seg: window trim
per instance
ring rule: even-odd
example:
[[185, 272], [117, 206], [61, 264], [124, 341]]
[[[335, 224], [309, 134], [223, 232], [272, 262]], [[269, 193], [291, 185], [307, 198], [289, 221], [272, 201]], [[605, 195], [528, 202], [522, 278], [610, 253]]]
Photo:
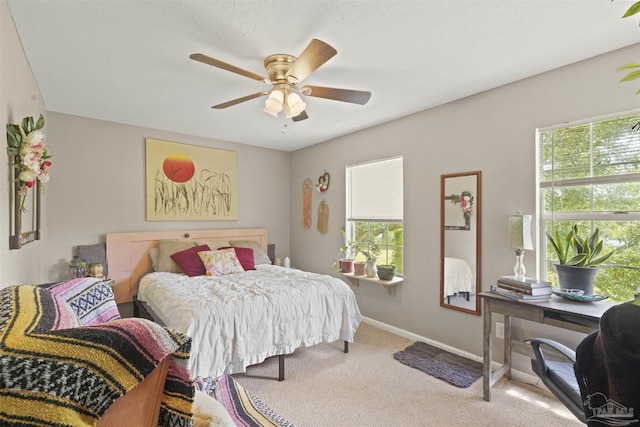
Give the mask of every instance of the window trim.
[[[387, 224], [387, 229], [389, 224], [402, 224], [403, 228], [404, 220], [404, 182], [405, 178], [404, 171], [404, 154], [391, 156], [363, 162], [351, 164], [345, 166], [345, 185], [346, 189], [345, 194], [345, 219], [346, 217], [345, 231], [347, 242], [355, 241], [355, 223], [372, 223]], [[401, 212], [402, 214], [402, 219], [392, 219], [388, 218], [382, 219], [377, 218], [373, 219], [362, 217], [357, 217], [352, 215], [351, 202], [351, 192], [353, 188], [351, 181], [350, 168], [384, 162], [393, 160], [400, 160], [400, 164], [402, 169], [401, 180], [402, 193], [400, 196], [402, 200]], [[404, 260], [405, 252], [404, 237], [404, 228], [403, 234], [402, 245], [391, 244], [387, 241], [385, 245], [378, 245], [385, 248], [386, 256], [388, 260], [389, 249], [394, 247], [401, 248], [402, 252], [402, 259]], [[402, 278], [404, 265], [400, 266], [396, 266], [396, 275]]]
[[547, 278], [546, 259], [547, 238], [546, 233], [546, 222], [558, 220], [595, 221], [640, 221], [640, 211], [634, 212], [621, 211], [557, 212], [552, 210], [549, 215], [545, 213], [544, 189], [574, 186], [579, 185], [622, 183], [629, 182], [640, 182], [640, 173], [634, 173], [619, 175], [598, 176], [590, 178], [578, 178], [542, 181], [542, 150], [540, 137], [543, 132], [573, 127], [593, 123], [597, 123], [618, 118], [640, 114], [640, 109], [634, 109], [563, 123], [546, 127], [536, 128], [535, 135], [535, 172], [536, 210], [537, 216], [536, 239], [539, 248], [536, 258], [536, 269], [537, 277]]

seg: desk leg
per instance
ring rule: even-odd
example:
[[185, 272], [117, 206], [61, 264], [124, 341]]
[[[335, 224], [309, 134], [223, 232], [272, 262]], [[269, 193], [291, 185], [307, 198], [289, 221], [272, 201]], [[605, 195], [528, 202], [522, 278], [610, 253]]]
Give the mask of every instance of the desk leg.
[[492, 352], [492, 316], [490, 304], [490, 300], [487, 298], [483, 298], [483, 398], [486, 402], [491, 400], [491, 374]]
[[504, 356], [505, 375], [507, 379], [511, 379], [511, 343], [512, 345], [511, 336], [511, 316], [505, 315], [504, 318]]

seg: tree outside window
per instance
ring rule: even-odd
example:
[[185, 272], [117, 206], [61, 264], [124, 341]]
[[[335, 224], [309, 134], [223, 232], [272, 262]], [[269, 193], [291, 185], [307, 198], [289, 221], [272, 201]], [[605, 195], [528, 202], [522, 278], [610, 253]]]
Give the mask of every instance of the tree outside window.
[[555, 254], [545, 237], [547, 231], [558, 229], [564, 233], [576, 223], [584, 236], [599, 227], [606, 250], [616, 249], [616, 253], [598, 274], [595, 285], [597, 293], [607, 293], [613, 301], [625, 301], [633, 298], [635, 289], [640, 287], [640, 131], [631, 128], [640, 120], [640, 114], [634, 113], [620, 116], [539, 130], [538, 134], [539, 160], [538, 168], [539, 180], [538, 194], [540, 202], [540, 229], [546, 251], [541, 251], [542, 277], [557, 285], [557, 275], [554, 268]]

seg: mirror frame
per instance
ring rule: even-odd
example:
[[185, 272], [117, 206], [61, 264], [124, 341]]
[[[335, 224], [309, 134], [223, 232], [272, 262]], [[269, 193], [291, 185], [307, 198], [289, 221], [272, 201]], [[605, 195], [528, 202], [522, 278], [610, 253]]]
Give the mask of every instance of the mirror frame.
[[[482, 190], [482, 175], [481, 171], [471, 171], [469, 172], [464, 172], [441, 175], [440, 244], [440, 306], [472, 314], [481, 315], [479, 293], [482, 292], [481, 279], [481, 244]], [[445, 276], [445, 242], [446, 232], [467, 232], [474, 229], [476, 233], [475, 250], [476, 260], [475, 267], [475, 283], [476, 287], [475, 310], [446, 303], [445, 298], [444, 282]], [[476, 176], [476, 184], [474, 200], [474, 208], [470, 220], [465, 220], [465, 225], [461, 226], [450, 226], [445, 224], [445, 206], [451, 203], [451, 195], [445, 193], [445, 186], [447, 179], [463, 177]]]

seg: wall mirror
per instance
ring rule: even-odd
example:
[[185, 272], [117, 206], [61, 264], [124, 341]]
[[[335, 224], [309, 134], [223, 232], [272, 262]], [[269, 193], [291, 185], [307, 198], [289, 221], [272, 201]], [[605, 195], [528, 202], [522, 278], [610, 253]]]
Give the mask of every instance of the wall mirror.
[[480, 314], [480, 302], [478, 296], [481, 290], [481, 171], [473, 171], [441, 175], [441, 271], [440, 306], [478, 315]]

